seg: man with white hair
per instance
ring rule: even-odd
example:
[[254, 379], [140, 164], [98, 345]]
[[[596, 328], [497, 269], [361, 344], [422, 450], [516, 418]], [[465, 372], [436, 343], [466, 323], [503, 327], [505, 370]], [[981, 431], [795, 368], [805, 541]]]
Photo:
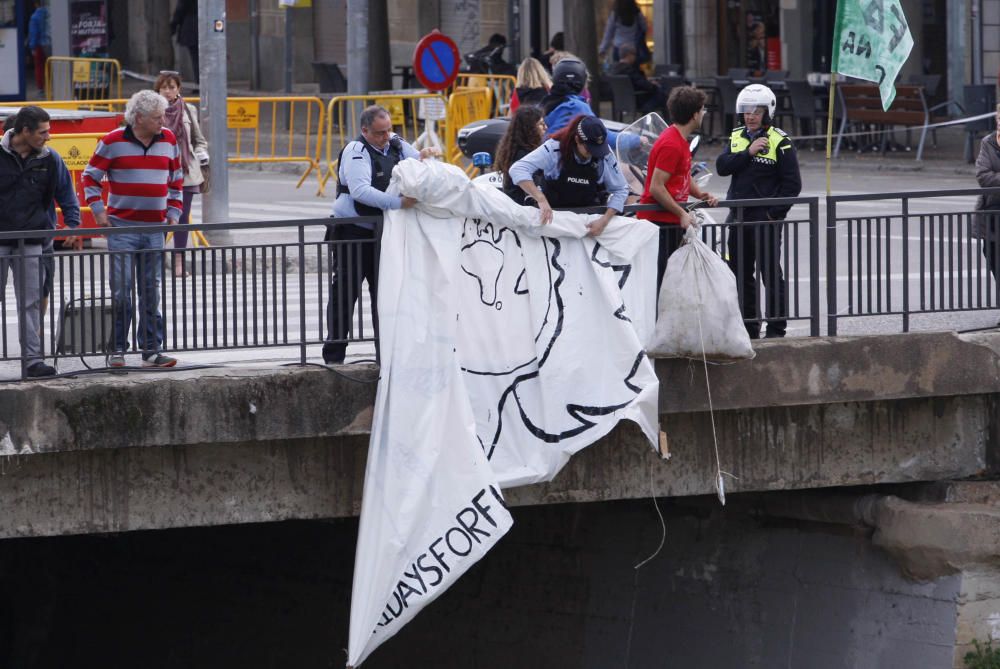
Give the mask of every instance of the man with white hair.
[[[121, 228], [177, 222], [181, 213], [181, 195], [183, 172], [175, 136], [163, 123], [167, 100], [154, 91], [143, 90], [130, 97], [125, 110], [126, 126], [112, 131], [102, 139], [83, 174], [83, 182], [86, 199], [99, 226]], [[159, 292], [164, 234], [136, 232], [108, 235], [108, 247], [111, 252], [111, 286], [114, 302], [114, 350], [108, 361], [109, 367], [124, 367], [133, 307], [131, 298], [133, 270], [138, 279], [139, 320], [136, 332], [137, 347], [142, 354], [143, 366], [173, 367], [177, 360], [162, 353], [164, 326], [159, 307]], [[102, 202], [102, 181], [107, 178], [110, 188], [107, 205]]]

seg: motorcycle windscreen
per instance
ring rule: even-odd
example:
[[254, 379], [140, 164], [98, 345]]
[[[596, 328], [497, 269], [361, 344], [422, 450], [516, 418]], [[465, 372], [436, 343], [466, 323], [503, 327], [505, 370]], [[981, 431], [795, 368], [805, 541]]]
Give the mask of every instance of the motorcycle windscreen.
[[[670, 126], [656, 113], [650, 113], [638, 119], [619, 132], [616, 147], [616, 155], [631, 192], [636, 195], [640, 195], [644, 189], [647, 167], [650, 153], [654, 144], [662, 132]], [[638, 142], [621, 139], [631, 135], [647, 140]], [[629, 146], [636, 147], [629, 150], [622, 148]]]

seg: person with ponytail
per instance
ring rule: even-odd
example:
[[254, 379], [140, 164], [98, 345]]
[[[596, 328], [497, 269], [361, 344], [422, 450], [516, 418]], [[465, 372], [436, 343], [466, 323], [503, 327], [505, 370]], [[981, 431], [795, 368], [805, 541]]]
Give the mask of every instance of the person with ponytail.
[[[554, 208], [567, 208], [607, 206], [605, 213], [588, 224], [588, 236], [599, 236], [613, 216], [622, 214], [629, 189], [614, 154], [610, 149], [608, 132], [599, 118], [578, 114], [567, 125], [536, 149], [510, 167], [509, 178], [537, 203], [540, 210], [540, 221], [543, 225], [551, 222]], [[542, 184], [541, 189], [535, 181], [539, 176]]]

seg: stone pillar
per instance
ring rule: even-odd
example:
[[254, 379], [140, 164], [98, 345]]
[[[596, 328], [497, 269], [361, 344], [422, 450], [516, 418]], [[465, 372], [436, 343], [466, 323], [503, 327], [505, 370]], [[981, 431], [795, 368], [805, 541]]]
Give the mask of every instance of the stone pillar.
[[718, 73], [718, 29], [717, 8], [715, 3], [699, 2], [695, 0], [685, 0], [684, 11], [685, 33], [688, 37], [685, 41], [685, 56], [686, 68], [685, 73], [687, 77], [714, 76]]
[[956, 603], [956, 622], [953, 665], [955, 669], [965, 668], [964, 655], [973, 648], [973, 642], [1000, 641], [1000, 485], [996, 482], [953, 482], [936, 487], [940, 502], [910, 502], [894, 497], [883, 497], [872, 509], [870, 520], [874, 525], [873, 543], [892, 555], [906, 575], [917, 581], [930, 582], [955, 573], [961, 578], [959, 597]]

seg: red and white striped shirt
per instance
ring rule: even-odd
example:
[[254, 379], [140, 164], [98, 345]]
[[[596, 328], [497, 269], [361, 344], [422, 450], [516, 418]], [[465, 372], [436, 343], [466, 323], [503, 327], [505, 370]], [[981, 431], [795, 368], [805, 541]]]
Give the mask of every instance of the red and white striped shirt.
[[175, 136], [169, 129], [163, 128], [147, 148], [136, 138], [130, 126], [111, 131], [101, 139], [82, 176], [86, 202], [96, 214], [105, 209], [101, 198], [103, 178], [107, 178], [110, 189], [107, 205], [108, 216], [118, 222], [130, 223], [163, 224], [168, 217], [176, 223], [182, 211], [181, 192], [183, 184], [183, 172]]

